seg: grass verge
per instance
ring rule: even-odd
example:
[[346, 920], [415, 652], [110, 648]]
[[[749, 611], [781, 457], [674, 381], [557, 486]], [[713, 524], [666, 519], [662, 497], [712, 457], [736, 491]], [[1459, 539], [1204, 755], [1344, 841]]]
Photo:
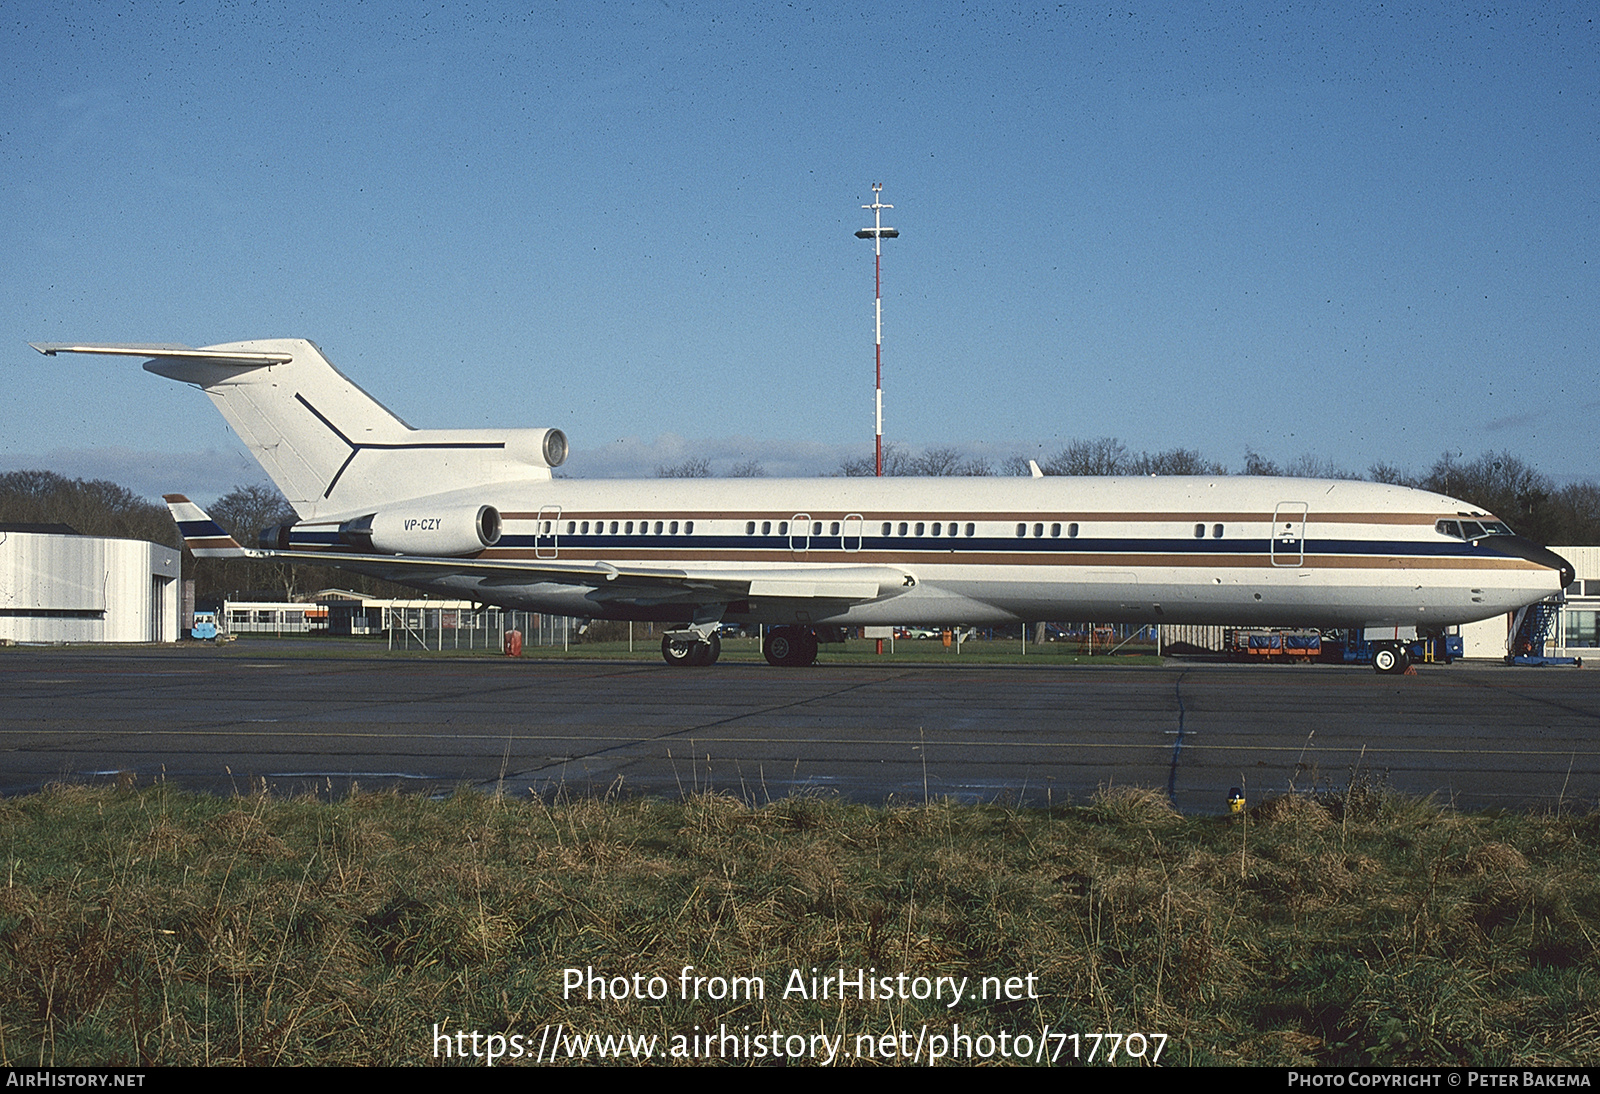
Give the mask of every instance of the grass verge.
[[[1104, 1063], [1111, 1041], [1091, 1034], [1144, 1034], [1143, 1042], [1120, 1041], [1115, 1063], [1147, 1062], [1162, 1034], [1161, 1064], [1586, 1064], [1596, 1060], [1600, 899], [1595, 815], [1473, 816], [1364, 789], [1266, 802], [1244, 818], [1180, 817], [1155, 791], [1125, 790], [1049, 810], [946, 804], [870, 807], [805, 796], [755, 806], [717, 795], [676, 800], [515, 800], [464, 793], [439, 801], [362, 792], [332, 804], [254, 796], [222, 799], [158, 786], [139, 790], [68, 787], [0, 803], [0, 1064], [15, 1065], [462, 1063], [484, 1062], [472, 1049], [602, 1051], [588, 1034], [640, 1037], [613, 1045], [624, 1060], [650, 1042], [655, 1060], [774, 1062], [789, 1055], [892, 1062], [939, 1047], [966, 1063], [1043, 1056]], [[811, 977], [887, 977], [889, 998], [813, 997]], [[904, 998], [941, 977], [966, 984], [962, 1000]]]

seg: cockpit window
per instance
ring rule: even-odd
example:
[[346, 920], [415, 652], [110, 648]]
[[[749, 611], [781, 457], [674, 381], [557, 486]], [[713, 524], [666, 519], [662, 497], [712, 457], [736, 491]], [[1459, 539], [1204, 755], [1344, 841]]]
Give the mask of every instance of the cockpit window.
[[1507, 525], [1497, 521], [1470, 521], [1438, 520], [1435, 527], [1439, 534], [1470, 541], [1487, 536], [1513, 534]]

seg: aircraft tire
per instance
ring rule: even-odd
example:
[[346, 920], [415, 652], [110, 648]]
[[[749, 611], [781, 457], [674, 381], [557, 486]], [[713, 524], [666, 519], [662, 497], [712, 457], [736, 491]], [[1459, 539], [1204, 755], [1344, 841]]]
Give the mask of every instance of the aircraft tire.
[[695, 654], [700, 644], [696, 643], [688, 643], [677, 641], [670, 637], [663, 637], [661, 649], [663, 658], [670, 666], [681, 667], [695, 664]]
[[809, 628], [802, 628], [801, 633], [801, 648], [799, 658], [796, 664], [800, 666], [808, 666], [814, 664], [817, 658], [819, 643], [818, 637], [815, 631]]
[[785, 667], [791, 664], [794, 643], [792, 629], [788, 627], [776, 627], [769, 630], [763, 643], [763, 655], [770, 665], [777, 667]]
[[675, 640], [670, 637], [664, 637], [662, 643], [662, 656], [669, 665], [702, 667], [714, 664], [720, 656], [720, 636], [714, 633], [705, 642]]
[[1382, 647], [1375, 652], [1373, 664], [1376, 671], [1385, 674], [1403, 674], [1409, 666], [1410, 662], [1404, 651], [1393, 647]]
[[763, 653], [769, 664], [781, 667], [803, 667], [816, 661], [817, 641], [814, 631], [809, 628], [782, 626], [771, 628], [763, 645]]

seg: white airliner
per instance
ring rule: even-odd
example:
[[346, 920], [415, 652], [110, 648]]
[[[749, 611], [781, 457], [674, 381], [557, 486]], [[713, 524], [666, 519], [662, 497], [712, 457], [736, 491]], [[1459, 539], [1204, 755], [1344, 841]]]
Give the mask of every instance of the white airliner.
[[1469, 504], [1423, 491], [1375, 483], [1256, 477], [1092, 477], [571, 480], [551, 476], [567, 455], [566, 437], [557, 429], [416, 430], [404, 423], [334, 368], [309, 340], [275, 338], [211, 346], [34, 344], [39, 351], [148, 357], [145, 369], [204, 389], [291, 503], [300, 520], [264, 531], [259, 549], [242, 547], [181, 494], [167, 498], [187, 544], [197, 557], [259, 557], [330, 565], [484, 603], [573, 616], [668, 623], [662, 654], [672, 664], [711, 664], [718, 657], [720, 623], [766, 624], [765, 656], [775, 665], [809, 665], [820, 641], [854, 625], [983, 625], [1052, 620], [1358, 628], [1379, 644], [1379, 671], [1405, 670], [1404, 642], [1423, 630], [1479, 620], [1547, 598], [1571, 583], [1572, 565]]

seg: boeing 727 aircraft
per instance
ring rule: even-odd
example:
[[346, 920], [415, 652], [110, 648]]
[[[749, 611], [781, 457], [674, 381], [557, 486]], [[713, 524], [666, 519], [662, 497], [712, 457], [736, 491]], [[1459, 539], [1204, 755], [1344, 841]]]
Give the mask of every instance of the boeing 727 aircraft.
[[568, 443], [557, 429], [418, 430], [408, 426], [333, 367], [310, 341], [281, 338], [210, 346], [33, 344], [41, 352], [142, 356], [147, 370], [203, 389], [292, 504], [299, 521], [265, 531], [258, 547], [241, 546], [184, 496], [167, 498], [187, 544], [197, 557], [258, 557], [332, 565], [439, 593], [509, 607], [581, 617], [668, 623], [662, 654], [673, 665], [714, 663], [724, 622], [766, 624], [765, 657], [775, 665], [806, 665], [815, 659], [819, 637], [853, 625], [983, 625], [1051, 620], [1359, 628], [1379, 645], [1379, 671], [1405, 671], [1404, 641], [1425, 629], [1486, 619], [1559, 593], [1573, 578], [1571, 564], [1469, 504], [1432, 493], [1375, 483], [1256, 477], [694, 479], [629, 481], [555, 479]]

